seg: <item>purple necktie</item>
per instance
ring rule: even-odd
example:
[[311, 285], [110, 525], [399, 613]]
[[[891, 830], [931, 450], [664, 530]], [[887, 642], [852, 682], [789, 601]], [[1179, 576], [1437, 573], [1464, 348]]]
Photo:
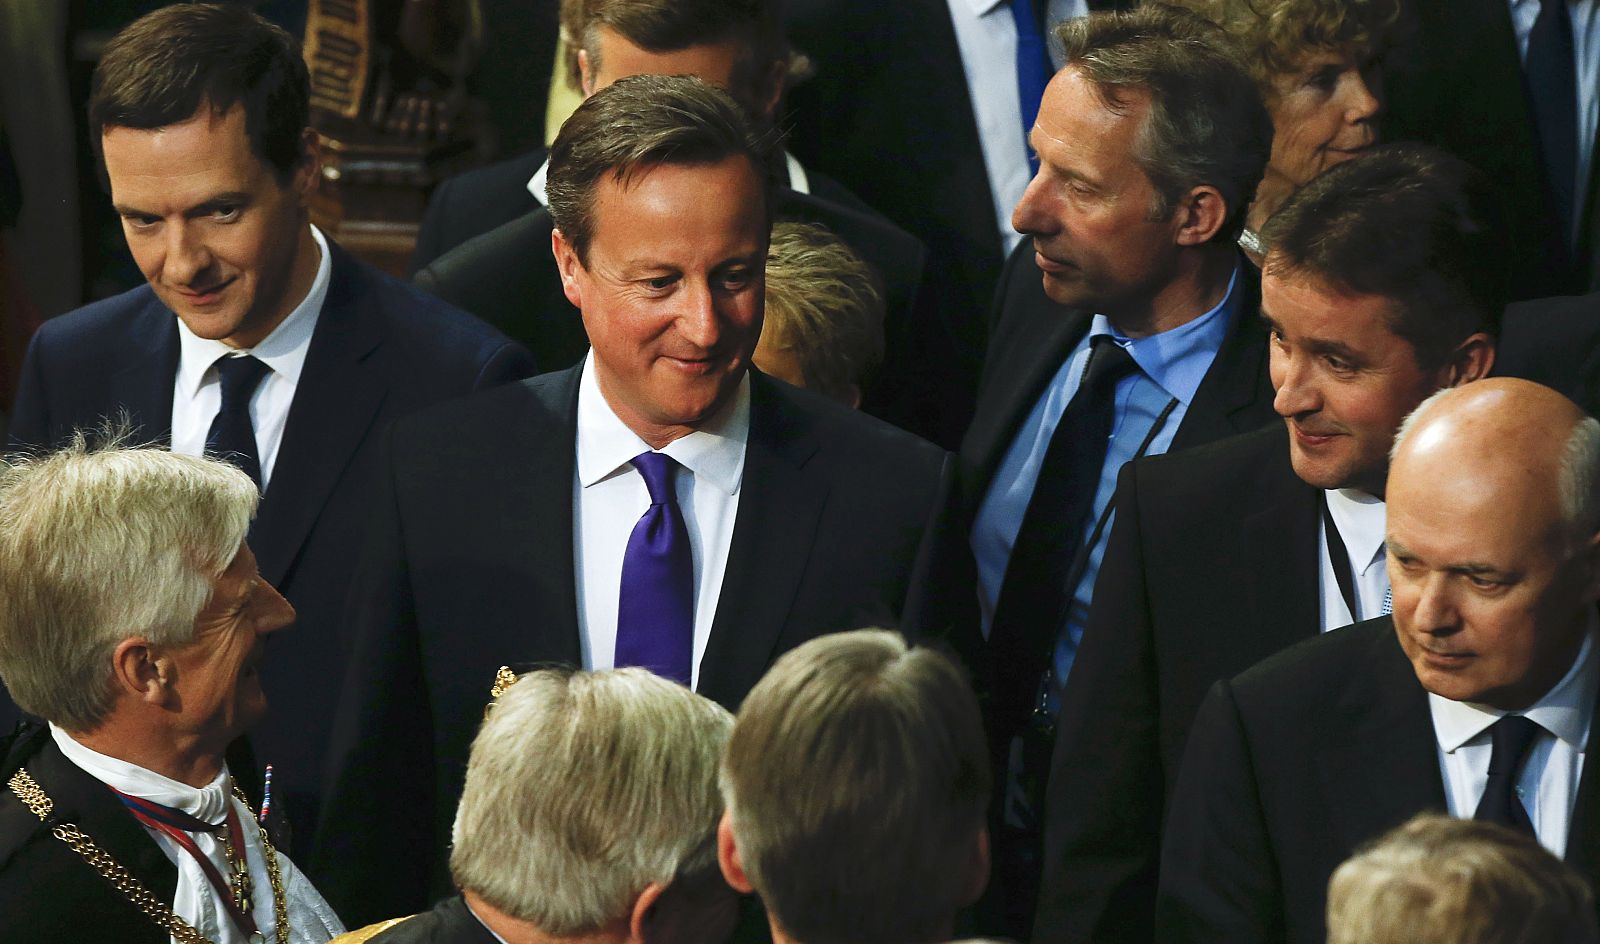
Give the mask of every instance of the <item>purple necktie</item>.
[[673, 475], [679, 465], [667, 455], [647, 451], [631, 461], [644, 479], [652, 502], [629, 536], [622, 568], [614, 664], [618, 667], [642, 666], [661, 676], [689, 685], [693, 647], [694, 577], [687, 529], [673, 489]]

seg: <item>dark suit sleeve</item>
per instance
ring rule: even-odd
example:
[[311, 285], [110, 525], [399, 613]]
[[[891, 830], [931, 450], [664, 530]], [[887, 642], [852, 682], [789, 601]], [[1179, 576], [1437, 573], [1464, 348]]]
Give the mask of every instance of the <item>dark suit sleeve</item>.
[[954, 457], [948, 456], [942, 472], [938, 497], [913, 568], [902, 623], [903, 632], [914, 642], [935, 644], [954, 653], [967, 667], [981, 698], [987, 689], [987, 648], [981, 633], [975, 589], [977, 576], [967, 541], [971, 523], [962, 508]]
[[1157, 673], [1143, 556], [1136, 462], [1124, 466], [1115, 498], [1116, 517], [1093, 596], [1091, 612], [1063, 702], [1048, 786], [1042, 883], [1033, 941], [1150, 941], [1165, 784], [1160, 755]]
[[433, 846], [437, 812], [433, 734], [393, 473], [393, 430], [389, 431], [362, 560], [356, 571], [346, 614], [356, 642], [332, 731], [326, 783], [331, 784], [309, 870], [320, 889], [348, 926], [356, 927], [399, 914], [412, 914], [426, 907], [430, 873], [444, 851]]
[[534, 358], [526, 348], [515, 342], [507, 342], [496, 349], [486, 361], [472, 385], [472, 391], [482, 390], [534, 376], [538, 371]]
[[48, 405], [40, 361], [42, 357], [40, 336], [36, 333], [27, 349], [21, 372], [21, 379], [10, 419], [8, 449], [43, 448], [50, 446]]
[[1176, 787], [1164, 837], [1156, 910], [1157, 940], [1179, 944], [1198, 942], [1245, 944], [1285, 940], [1283, 894], [1261, 807], [1253, 754], [1231, 685], [1225, 679], [1214, 684], [1195, 720]]

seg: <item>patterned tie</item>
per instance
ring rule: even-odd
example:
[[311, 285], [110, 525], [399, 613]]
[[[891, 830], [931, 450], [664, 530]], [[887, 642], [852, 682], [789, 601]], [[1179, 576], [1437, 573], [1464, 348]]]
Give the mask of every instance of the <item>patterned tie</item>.
[[251, 396], [269, 369], [266, 364], [250, 355], [237, 356], [225, 355], [215, 362], [221, 386], [221, 405], [208, 430], [205, 449], [206, 455], [223, 459], [234, 464], [243, 471], [261, 488], [262, 482], [256, 439], [249, 412]]
[[[1053, 71], [1033, 0], [1011, 0], [1010, 7], [1017, 32], [1016, 67], [1023, 135], [1025, 144], [1036, 120], [1044, 90], [1051, 78]], [[1031, 172], [1037, 175], [1039, 167], [1036, 156], [1030, 147], [1027, 152]]]
[[1537, 839], [1529, 814], [1516, 792], [1516, 780], [1529, 749], [1543, 729], [1539, 724], [1523, 716], [1507, 715], [1491, 726], [1492, 753], [1488, 773], [1488, 779], [1482, 798], [1473, 818], [1498, 823]]
[[1535, 122], [1540, 150], [1551, 192], [1563, 225], [1562, 244], [1570, 246], [1573, 234], [1573, 215], [1575, 210], [1578, 145], [1577, 120], [1578, 104], [1573, 31], [1566, 0], [1541, 0], [1539, 13], [1529, 34], [1524, 71], [1526, 93]]
[[673, 479], [678, 464], [665, 454], [647, 451], [631, 460], [645, 481], [652, 502], [633, 530], [627, 544], [622, 568], [614, 665], [619, 666], [642, 666], [659, 675], [689, 685], [692, 675], [694, 600], [694, 575], [687, 529], [674, 492]]
[[1029, 709], [1063, 622], [1074, 588], [1067, 585], [1073, 561], [1084, 544], [1084, 533], [1101, 475], [1114, 422], [1115, 390], [1119, 380], [1138, 369], [1130, 354], [1106, 335], [1095, 337], [1085, 375], [1053, 433], [1007, 565], [991, 625], [990, 640], [997, 682], [993, 712], [999, 732], [1014, 732]]

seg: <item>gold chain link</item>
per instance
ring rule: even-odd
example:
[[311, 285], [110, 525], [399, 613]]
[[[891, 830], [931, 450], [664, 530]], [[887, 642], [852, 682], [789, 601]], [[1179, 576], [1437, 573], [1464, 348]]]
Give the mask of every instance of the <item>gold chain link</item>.
[[[63, 823], [52, 828], [52, 833], [94, 868], [148, 917], [182, 944], [213, 944], [152, 894], [113, 857], [100, 848], [73, 823]], [[289, 944], [286, 899], [276, 853], [264, 828], [258, 826], [274, 900], [275, 934], [278, 944]], [[53, 801], [22, 767], [8, 780], [8, 788], [46, 825], [53, 810]], [[235, 796], [249, 809], [248, 804], [235, 785]]]

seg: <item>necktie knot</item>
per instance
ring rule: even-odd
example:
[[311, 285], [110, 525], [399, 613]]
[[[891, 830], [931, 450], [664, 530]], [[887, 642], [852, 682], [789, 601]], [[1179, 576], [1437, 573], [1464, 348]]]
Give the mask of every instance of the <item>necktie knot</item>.
[[631, 462], [644, 479], [653, 505], [676, 503], [673, 488], [673, 476], [678, 464], [668, 455], [652, 451], [641, 454], [633, 458]]
[[265, 363], [250, 355], [224, 355], [215, 362], [221, 389], [222, 411], [234, 411], [244, 409], [253, 393], [269, 369]]
[[1106, 390], [1137, 369], [1137, 365], [1127, 350], [1106, 335], [1096, 336], [1091, 346], [1091, 353], [1082, 384], [1084, 391], [1096, 395], [1103, 395]]
[[1523, 716], [1509, 715], [1503, 717], [1491, 727], [1492, 752], [1489, 768], [1489, 775], [1515, 777], [1533, 742], [1544, 729], [1536, 722]]

